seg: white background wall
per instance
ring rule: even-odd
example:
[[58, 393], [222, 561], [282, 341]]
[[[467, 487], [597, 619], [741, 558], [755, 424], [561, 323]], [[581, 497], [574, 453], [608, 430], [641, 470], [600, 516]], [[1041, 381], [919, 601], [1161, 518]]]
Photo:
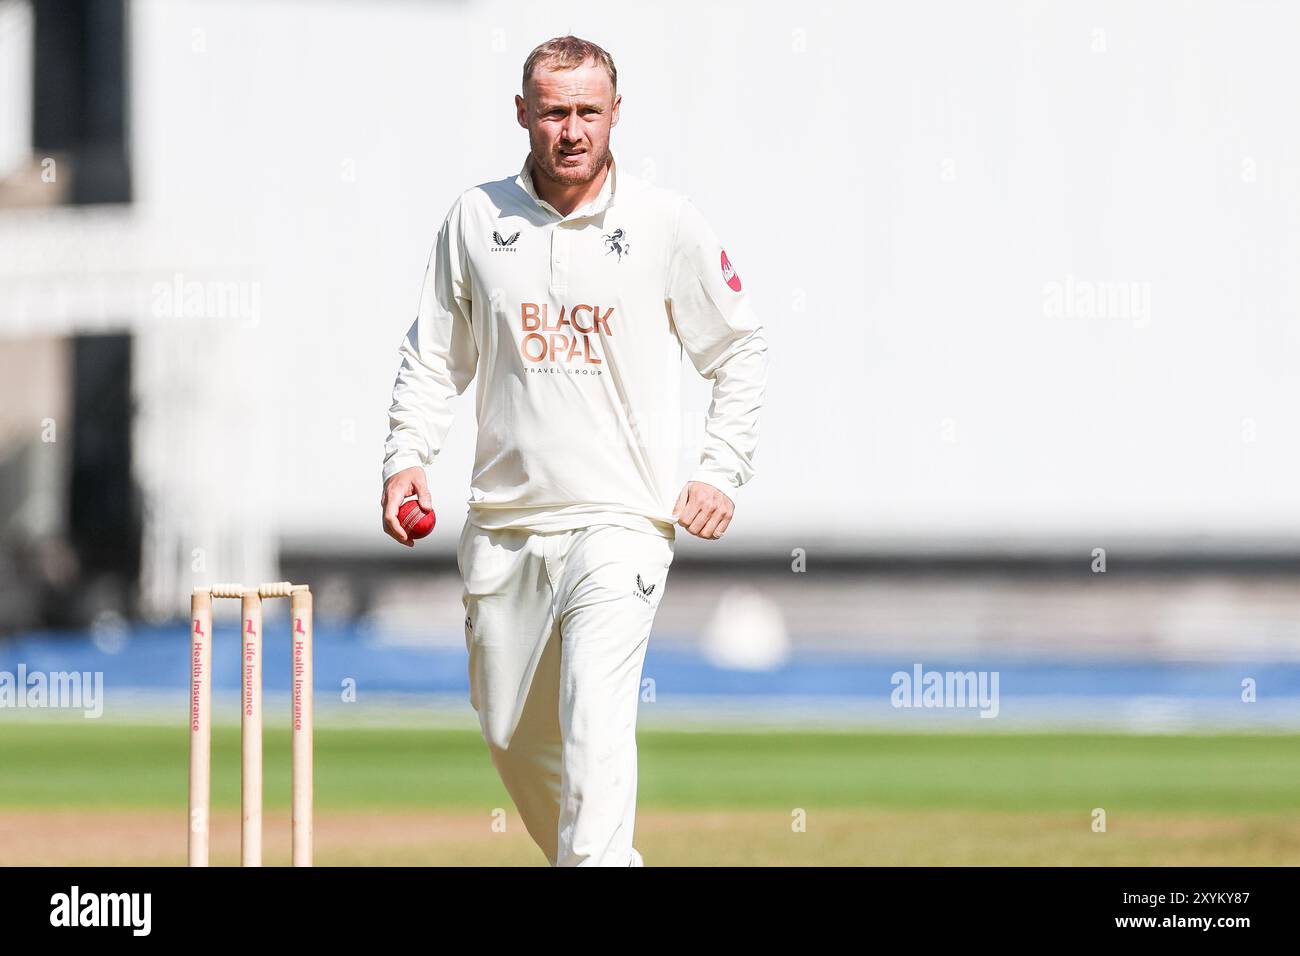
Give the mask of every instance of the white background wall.
[[10, 174], [30, 157], [32, 113], [32, 66], [34, 17], [30, 4], [19, 0], [0, 0], [0, 177]]
[[[1300, 6], [1238, 3], [655, 4], [168, 2], [132, 2], [132, 120], [136, 202], [129, 210], [0, 215], [0, 332], [123, 323], [172, 342], [192, 331], [194, 373], [219, 377], [261, 415], [205, 425], [213, 455], [245, 463], [222, 480], [272, 505], [274, 518], [233, 528], [336, 549], [395, 547], [378, 533], [378, 474], [397, 345], [413, 315], [430, 240], [454, 196], [467, 186], [516, 172], [528, 146], [512, 110], [524, 56], [542, 39], [571, 31], [607, 46], [619, 63], [623, 110], [614, 145], [636, 172], [690, 193], [715, 226], [768, 325], [773, 370], [758, 469], [726, 547], [1044, 545], [1076, 536], [1102, 545], [1121, 537], [1297, 540], [1300, 374], [1300, 127], [1294, 120]], [[452, 548], [461, 518], [474, 440], [470, 395], [432, 479], [444, 531], [421, 546]], [[179, 276], [208, 288], [240, 282], [256, 307], [187, 320], [160, 306], [160, 288]], [[1060, 289], [1082, 295], [1107, 287], [1137, 290], [1136, 301], [1093, 316], [1082, 298], [1058, 308]], [[236, 366], [206, 336], [222, 336], [262, 358]], [[144, 402], [174, 402], [175, 392], [155, 387]], [[160, 428], [177, 429], [176, 415], [151, 415]], [[691, 383], [701, 411], [708, 393]]]

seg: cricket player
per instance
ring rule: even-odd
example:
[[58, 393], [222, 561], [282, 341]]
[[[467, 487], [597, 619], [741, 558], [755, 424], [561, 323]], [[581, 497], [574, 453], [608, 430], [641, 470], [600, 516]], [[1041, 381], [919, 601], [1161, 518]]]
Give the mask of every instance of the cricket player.
[[[675, 525], [709, 541], [724, 537], [732, 520], [737, 489], [751, 478], [766, 376], [766, 341], [735, 268], [698, 209], [686, 197], [639, 179], [617, 162], [609, 141], [621, 103], [613, 58], [597, 45], [566, 35], [538, 46], [523, 65], [523, 94], [515, 98], [518, 123], [528, 131], [530, 150], [520, 174], [471, 188], [457, 198], [440, 228], [428, 264], [417, 316], [401, 346], [384, 461], [383, 526], [396, 541], [413, 546], [397, 519], [398, 506], [410, 496], [432, 509], [424, 468], [440, 451], [452, 420], [450, 401], [476, 379], [477, 445], [466, 521], [456, 550], [463, 583], [471, 697], [490, 755], [529, 832], [552, 865], [642, 866], [633, 842], [637, 773], [635, 729], [643, 659], [674, 550]], [[684, 355], [713, 386], [701, 457], [682, 487], [680, 370]]]

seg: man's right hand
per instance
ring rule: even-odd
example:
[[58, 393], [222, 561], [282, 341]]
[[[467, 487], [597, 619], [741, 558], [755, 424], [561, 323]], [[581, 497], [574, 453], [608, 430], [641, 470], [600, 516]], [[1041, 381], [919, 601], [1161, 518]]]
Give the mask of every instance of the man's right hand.
[[381, 503], [383, 514], [383, 530], [395, 540], [409, 547], [414, 547], [414, 542], [402, 528], [398, 520], [397, 513], [402, 502], [413, 495], [417, 495], [420, 507], [426, 511], [433, 511], [431, 496], [428, 489], [426, 477], [423, 467], [414, 466], [393, 474], [385, 483]]

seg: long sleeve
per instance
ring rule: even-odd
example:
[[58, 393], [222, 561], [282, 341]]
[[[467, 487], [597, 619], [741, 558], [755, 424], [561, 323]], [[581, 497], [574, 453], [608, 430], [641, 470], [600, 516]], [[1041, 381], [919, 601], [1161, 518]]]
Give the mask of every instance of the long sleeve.
[[712, 381], [712, 396], [705, 429], [706, 435], [700, 463], [689, 479], [713, 485], [735, 499], [735, 491], [752, 477], [767, 371], [766, 344], [761, 323], [751, 308], [741, 282], [712, 229], [689, 199], [683, 199], [679, 212], [670, 268], [667, 300], [679, 340], [700, 375]]
[[427, 464], [438, 454], [452, 422], [451, 398], [464, 392], [474, 377], [479, 353], [472, 326], [472, 288], [466, 270], [460, 238], [460, 201], [449, 212], [438, 234], [425, 273], [417, 316], [399, 349], [401, 363], [394, 386], [390, 411], [390, 433], [384, 448], [383, 480], [408, 467]]

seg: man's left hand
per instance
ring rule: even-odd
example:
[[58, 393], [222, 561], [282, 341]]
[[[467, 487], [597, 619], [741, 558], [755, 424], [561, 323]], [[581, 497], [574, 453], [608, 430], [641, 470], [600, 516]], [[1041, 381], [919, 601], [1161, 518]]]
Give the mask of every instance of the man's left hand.
[[734, 513], [734, 504], [729, 497], [716, 487], [702, 482], [693, 481], [687, 483], [679, 496], [672, 515], [676, 522], [692, 534], [708, 540], [718, 539], [724, 534]]

